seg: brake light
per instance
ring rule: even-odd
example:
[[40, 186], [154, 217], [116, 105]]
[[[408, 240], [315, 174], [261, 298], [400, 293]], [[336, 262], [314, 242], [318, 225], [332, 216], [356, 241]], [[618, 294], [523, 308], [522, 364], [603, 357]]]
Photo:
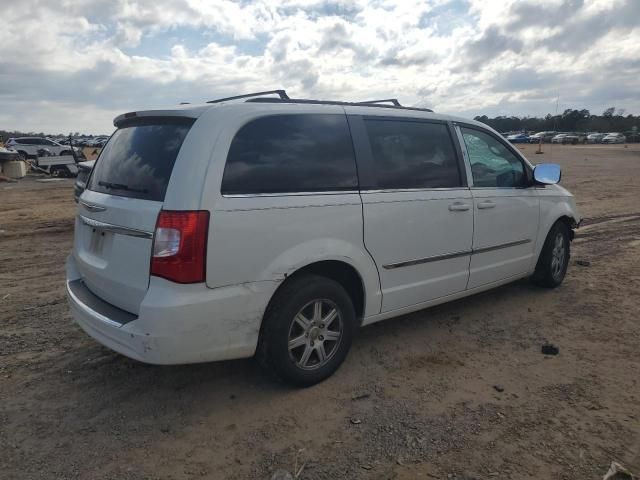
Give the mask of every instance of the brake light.
[[196, 283], [205, 281], [207, 240], [209, 220], [209, 211], [168, 211], [162, 210], [159, 215], [154, 236], [151, 264], [151, 275], [165, 278], [178, 283]]

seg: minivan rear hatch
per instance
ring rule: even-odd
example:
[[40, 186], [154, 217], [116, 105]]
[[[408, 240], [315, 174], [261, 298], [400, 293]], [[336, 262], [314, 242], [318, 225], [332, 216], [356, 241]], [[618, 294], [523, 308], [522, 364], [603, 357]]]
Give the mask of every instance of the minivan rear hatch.
[[136, 314], [149, 285], [150, 265], [154, 231], [177, 156], [195, 119], [180, 116], [154, 117], [128, 117], [117, 124], [118, 128], [105, 146], [98, 159], [79, 202], [79, 211], [76, 219], [73, 255], [79, 272], [87, 288], [104, 300], [122, 309]]

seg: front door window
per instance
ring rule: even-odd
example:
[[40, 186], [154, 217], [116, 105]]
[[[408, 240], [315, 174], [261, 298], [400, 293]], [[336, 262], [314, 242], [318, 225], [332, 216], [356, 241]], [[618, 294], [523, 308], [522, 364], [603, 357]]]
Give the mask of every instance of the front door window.
[[469, 157], [474, 185], [476, 187], [521, 187], [526, 185], [526, 177], [523, 163], [518, 157], [508, 150], [506, 146], [488, 134], [473, 129], [461, 128]]

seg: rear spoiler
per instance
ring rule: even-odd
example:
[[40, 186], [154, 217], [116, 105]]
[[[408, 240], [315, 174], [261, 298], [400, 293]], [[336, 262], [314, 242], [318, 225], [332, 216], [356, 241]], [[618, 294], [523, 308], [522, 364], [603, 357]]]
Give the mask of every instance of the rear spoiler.
[[205, 109], [212, 107], [208, 106], [190, 107], [189, 108], [170, 110], [160, 110], [138, 111], [130, 112], [119, 115], [112, 121], [115, 127], [120, 128], [134, 124], [140, 124], [158, 122], [163, 122], [180, 121], [181, 118], [191, 122], [195, 121]]

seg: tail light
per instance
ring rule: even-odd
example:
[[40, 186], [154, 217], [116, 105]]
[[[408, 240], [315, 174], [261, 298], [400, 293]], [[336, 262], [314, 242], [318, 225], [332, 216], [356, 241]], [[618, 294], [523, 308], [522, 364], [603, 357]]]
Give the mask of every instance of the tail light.
[[168, 211], [162, 210], [159, 215], [154, 236], [151, 264], [151, 275], [165, 278], [178, 283], [196, 283], [205, 281], [207, 240], [209, 220], [209, 211]]

